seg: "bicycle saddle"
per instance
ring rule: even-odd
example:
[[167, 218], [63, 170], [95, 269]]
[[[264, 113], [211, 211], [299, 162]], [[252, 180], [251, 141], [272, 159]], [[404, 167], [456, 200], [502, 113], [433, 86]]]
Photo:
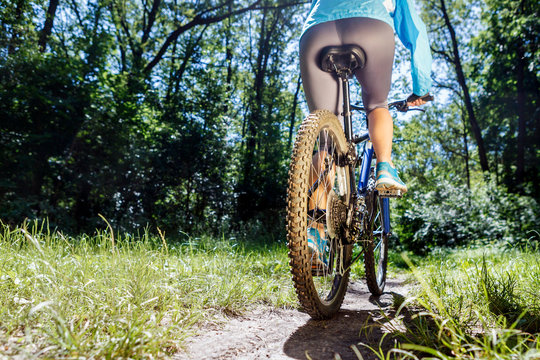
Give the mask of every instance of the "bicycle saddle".
[[320, 57], [320, 67], [323, 71], [336, 74], [341, 77], [351, 77], [353, 73], [356, 69], [361, 69], [365, 66], [366, 56], [362, 48], [356, 45], [343, 45], [341, 46], [329, 46], [322, 49]]

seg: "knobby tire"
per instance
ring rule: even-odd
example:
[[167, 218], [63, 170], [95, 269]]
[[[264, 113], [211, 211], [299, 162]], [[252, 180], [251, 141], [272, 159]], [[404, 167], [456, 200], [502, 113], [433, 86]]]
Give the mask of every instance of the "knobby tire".
[[[340, 123], [335, 115], [327, 111], [316, 111], [308, 116], [303, 122], [298, 132], [293, 151], [289, 172], [287, 206], [287, 233], [290, 263], [292, 278], [300, 304], [307, 313], [314, 319], [328, 319], [337, 313], [342, 303], [348, 285], [352, 252], [352, 245], [343, 245], [338, 236], [331, 241], [333, 249], [333, 264], [336, 268], [321, 276], [314, 275], [308, 247], [307, 233], [308, 223], [308, 205], [312, 185], [309, 178], [313, 159], [318, 152], [317, 144], [322, 133], [331, 136], [334, 146], [331, 150], [342, 156], [347, 150], [347, 142]], [[350, 179], [348, 166], [342, 166], [339, 171], [348, 175], [341, 179], [342, 184], [350, 189]], [[318, 285], [326, 281], [330, 287], [328, 291], [319, 289]], [[333, 164], [330, 172], [337, 168], [337, 164]]]
[[[385, 288], [388, 257], [388, 239], [389, 235], [383, 231], [383, 218], [386, 212], [390, 212], [388, 203], [384, 206], [384, 200], [378, 196], [378, 192], [373, 189], [369, 189], [365, 200], [368, 211], [367, 215], [364, 221], [363, 237], [364, 255], [364, 261], [366, 280], [369, 289], [372, 294], [377, 296], [382, 294]], [[374, 186], [375, 180], [372, 172], [369, 182], [368, 189]], [[389, 213], [385, 215], [389, 217]]]

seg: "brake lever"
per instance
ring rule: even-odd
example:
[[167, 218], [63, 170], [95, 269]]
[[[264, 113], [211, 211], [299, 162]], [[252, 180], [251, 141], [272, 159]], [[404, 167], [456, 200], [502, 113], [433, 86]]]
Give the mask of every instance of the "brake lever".
[[404, 100], [396, 103], [395, 102], [395, 107], [397, 111], [402, 112], [406, 112], [410, 109], [409, 108], [406, 101]]
[[418, 111], [425, 112], [426, 110], [422, 108], [408, 108], [407, 112], [408, 111]]

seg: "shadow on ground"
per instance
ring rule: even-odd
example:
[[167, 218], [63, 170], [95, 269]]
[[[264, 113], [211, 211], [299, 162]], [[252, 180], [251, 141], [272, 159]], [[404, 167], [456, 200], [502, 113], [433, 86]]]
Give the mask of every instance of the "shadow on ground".
[[[340, 355], [342, 359], [359, 359], [350, 347], [361, 342], [377, 347], [380, 340], [383, 334], [381, 328], [373, 326], [374, 322], [373, 317], [379, 315], [369, 311], [353, 311], [347, 310], [341, 312], [334, 319], [326, 321], [318, 321], [310, 320], [291, 335], [285, 343], [283, 349], [285, 354], [289, 357], [295, 359], [305, 359], [309, 356], [313, 359], [333, 359], [336, 353]], [[362, 347], [358, 345], [363, 355], [366, 351]], [[365, 329], [370, 326], [371, 328]]]
[[[299, 359], [334, 359], [337, 353], [343, 360], [359, 358], [350, 346], [354, 344], [364, 359], [378, 359], [373, 351], [359, 343], [366, 344], [378, 350], [384, 334], [388, 329], [385, 324], [391, 327], [391, 321], [394, 317], [395, 311], [392, 307], [395, 298], [403, 298], [403, 296], [395, 292], [385, 293], [379, 297], [369, 296], [364, 291], [353, 288], [349, 289], [349, 300], [346, 305], [347, 309], [341, 310], [335, 318], [323, 321], [308, 320], [305, 324], [292, 333], [286, 341], [283, 347], [283, 352], [288, 358]], [[369, 310], [351, 310], [352, 305], [350, 299], [361, 295], [370, 303]], [[393, 345], [393, 339], [387, 335], [381, 349], [386, 353]]]

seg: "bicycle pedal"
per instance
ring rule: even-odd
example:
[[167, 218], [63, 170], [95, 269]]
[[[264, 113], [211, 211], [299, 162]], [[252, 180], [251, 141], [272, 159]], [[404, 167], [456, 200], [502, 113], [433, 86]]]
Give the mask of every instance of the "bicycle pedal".
[[382, 198], [401, 198], [403, 195], [402, 191], [399, 189], [380, 189], [379, 191], [378, 189], [379, 197]]

